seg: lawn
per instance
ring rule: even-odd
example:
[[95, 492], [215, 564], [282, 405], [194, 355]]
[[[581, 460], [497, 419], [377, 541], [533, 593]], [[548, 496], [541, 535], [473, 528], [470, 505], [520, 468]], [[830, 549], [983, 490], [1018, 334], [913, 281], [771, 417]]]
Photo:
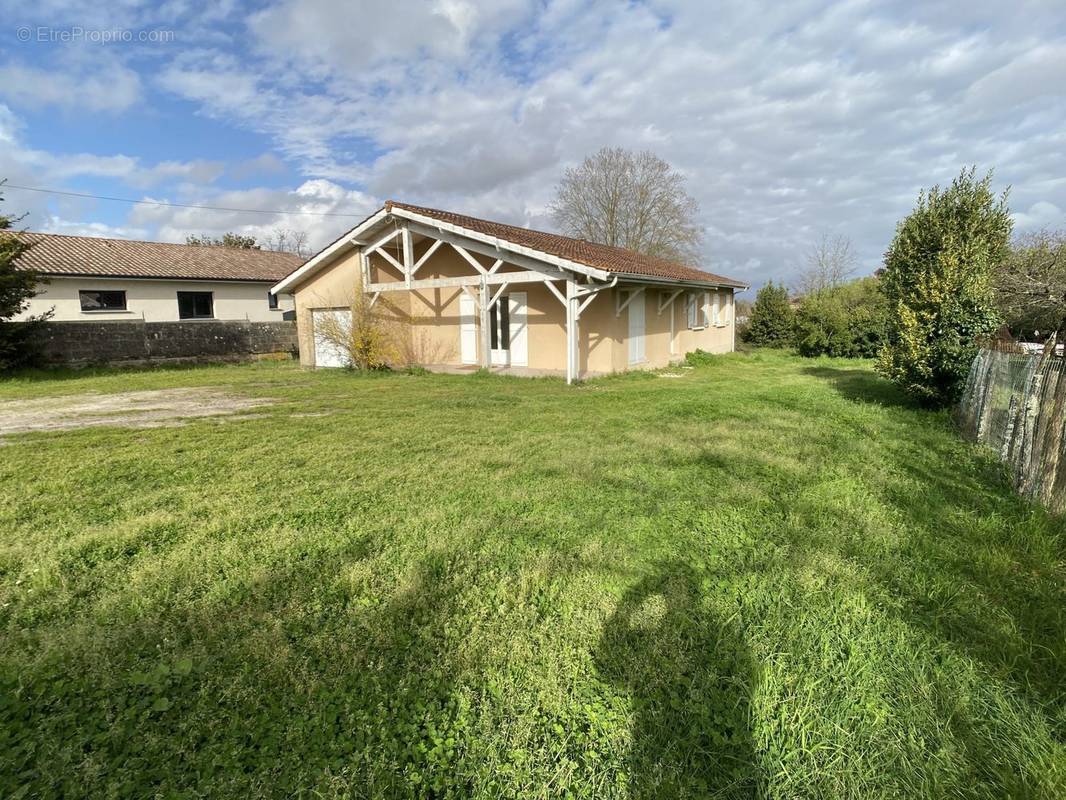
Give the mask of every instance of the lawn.
[[363, 376], [269, 364], [120, 373], [28, 375], [0, 381], [0, 400], [181, 387], [207, 387], [275, 401], [231, 416], [146, 429], [107, 427], [10, 436], [0, 449], [0, 796], [201, 797], [771, 797], [775, 798], [1062, 797], [1066, 794], [1066, 548], [1063, 522], [1012, 495], [994, 458], [958, 440], [947, 415], [912, 409], [865, 364], [761, 353], [718, 357], [675, 378], [636, 374], [568, 387], [554, 379], [418, 375]]

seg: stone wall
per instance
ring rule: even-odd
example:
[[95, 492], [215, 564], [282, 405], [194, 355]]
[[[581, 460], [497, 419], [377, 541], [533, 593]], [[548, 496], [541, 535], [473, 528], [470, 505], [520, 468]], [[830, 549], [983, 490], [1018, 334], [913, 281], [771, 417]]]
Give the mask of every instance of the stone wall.
[[139, 321], [50, 322], [43, 325], [35, 338], [41, 362], [46, 365], [127, 364], [184, 361], [240, 360], [279, 354], [292, 358], [298, 355], [296, 322], [195, 321], [179, 322], [147, 322]]

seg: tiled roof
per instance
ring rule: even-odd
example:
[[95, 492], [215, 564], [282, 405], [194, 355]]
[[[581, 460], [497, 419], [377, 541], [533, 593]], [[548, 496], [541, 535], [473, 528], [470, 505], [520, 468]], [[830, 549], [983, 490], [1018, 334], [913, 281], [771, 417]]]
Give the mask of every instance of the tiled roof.
[[707, 282], [736, 287], [746, 287], [745, 282], [690, 267], [677, 262], [645, 255], [630, 250], [457, 214], [388, 200], [385, 209], [395, 207], [539, 251], [587, 266], [615, 273], [683, 281]]
[[20, 257], [17, 266], [47, 275], [64, 276], [121, 277], [276, 282], [291, 272], [303, 262], [302, 258], [294, 254], [252, 249], [242, 249], [217, 246], [198, 246], [31, 232], [12, 233], [33, 246]]

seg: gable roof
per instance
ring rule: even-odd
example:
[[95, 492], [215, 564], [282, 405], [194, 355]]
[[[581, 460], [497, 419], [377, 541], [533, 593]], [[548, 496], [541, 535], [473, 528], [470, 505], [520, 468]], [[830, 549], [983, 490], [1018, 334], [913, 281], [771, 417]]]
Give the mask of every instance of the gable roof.
[[16, 267], [34, 270], [44, 275], [65, 276], [154, 278], [200, 280], [275, 282], [289, 274], [303, 262], [303, 258], [294, 254], [252, 249], [242, 249], [217, 246], [199, 246], [33, 232], [9, 232], [32, 245], [18, 260]]
[[561, 258], [614, 274], [651, 277], [661, 279], [715, 283], [720, 285], [746, 288], [746, 283], [691, 267], [678, 262], [638, 253], [634, 251], [561, 235], [491, 221], [450, 212], [392, 201], [385, 203], [386, 210], [398, 208], [530, 248]]
[[339, 254], [366, 243], [358, 239], [392, 219], [398, 217], [429, 224], [438, 223], [455, 233], [464, 234], [529, 257], [546, 259], [555, 265], [603, 278], [608, 275], [626, 278], [685, 283], [696, 283], [745, 289], [749, 286], [741, 281], [691, 267], [677, 262], [645, 255], [625, 249], [445, 211], [390, 200], [381, 208], [330, 244], [271, 289], [275, 292], [289, 291]]

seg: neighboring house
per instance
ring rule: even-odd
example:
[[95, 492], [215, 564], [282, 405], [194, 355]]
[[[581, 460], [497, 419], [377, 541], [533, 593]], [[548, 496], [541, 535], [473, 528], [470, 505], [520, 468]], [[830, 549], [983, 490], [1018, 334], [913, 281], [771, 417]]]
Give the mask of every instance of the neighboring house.
[[295, 294], [301, 362], [313, 366], [341, 366], [347, 360], [332, 338], [321, 334], [338, 318], [344, 318], [360, 290], [405, 324], [414, 359], [430, 368], [501, 368], [517, 372], [566, 374], [568, 382], [586, 376], [635, 368], [662, 367], [696, 349], [720, 353], [734, 350], [734, 292], [749, 287], [739, 281], [623, 249], [403, 203], [387, 202], [384, 207], [334, 242], [272, 288], [274, 292]]
[[270, 287], [302, 263], [302, 258], [292, 254], [260, 250], [186, 245], [29, 232], [14, 234], [33, 245], [19, 260], [18, 266], [38, 271], [45, 279], [24, 317], [52, 310], [54, 322], [117, 320], [140, 320], [151, 322], [206, 320], [263, 322], [280, 321], [294, 308], [292, 296], [269, 293]]

